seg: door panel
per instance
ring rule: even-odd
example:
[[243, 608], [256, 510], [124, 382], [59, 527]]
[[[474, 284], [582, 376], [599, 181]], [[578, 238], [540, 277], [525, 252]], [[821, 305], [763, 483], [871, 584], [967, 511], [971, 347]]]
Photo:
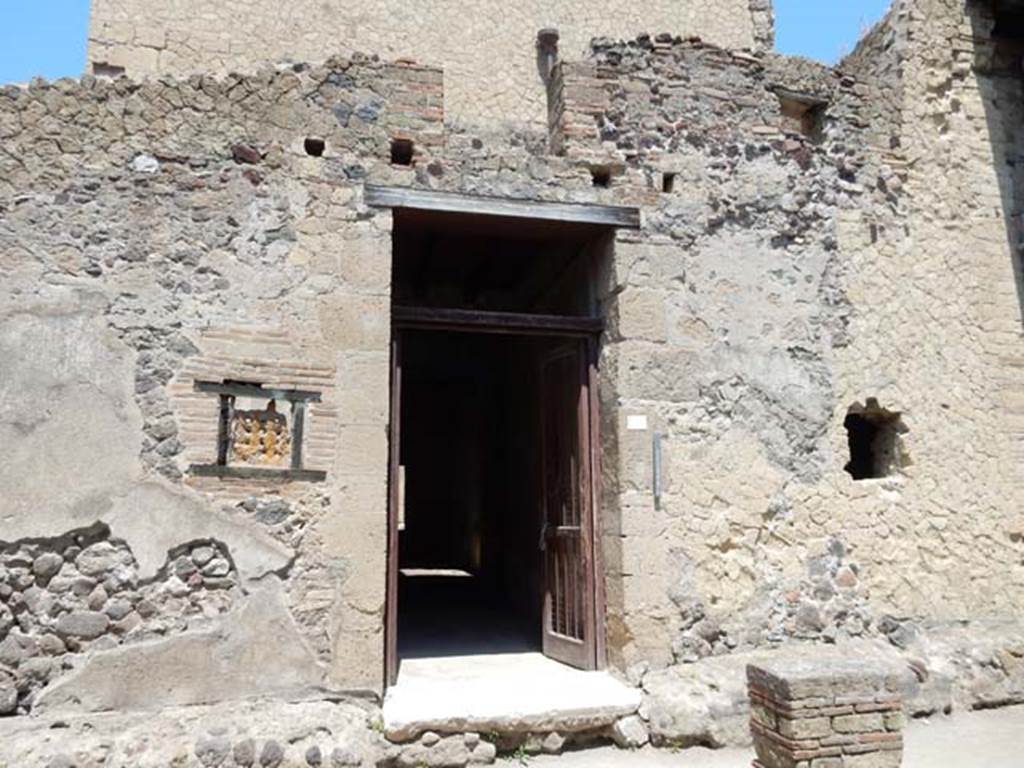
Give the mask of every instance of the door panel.
[[593, 582], [592, 496], [591, 473], [589, 376], [584, 342], [571, 342], [559, 347], [542, 359], [540, 372], [542, 425], [543, 532], [541, 538], [545, 564], [545, 585], [543, 623], [544, 654], [575, 667], [590, 669], [596, 666]]

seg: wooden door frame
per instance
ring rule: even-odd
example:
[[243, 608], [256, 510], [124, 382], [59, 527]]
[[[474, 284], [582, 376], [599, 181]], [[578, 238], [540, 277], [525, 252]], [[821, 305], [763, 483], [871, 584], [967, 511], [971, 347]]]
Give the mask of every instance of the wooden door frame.
[[570, 338], [588, 338], [597, 337], [603, 332], [605, 325], [603, 318], [452, 309], [394, 306], [392, 310], [392, 327], [401, 330], [408, 329], [457, 331], [484, 334], [498, 334], [532, 336], [554, 336]]
[[385, 616], [384, 633], [385, 645], [384, 690], [396, 683], [399, 665], [397, 641], [399, 553], [400, 459], [402, 369], [401, 364], [401, 330], [393, 330], [390, 347], [390, 409], [388, 430], [389, 442], [387, 532]]
[[590, 465], [590, 485], [588, 518], [591, 541], [585, 542], [592, 565], [587, 587], [591, 609], [587, 620], [593, 622], [593, 652], [596, 669], [607, 667], [606, 618], [606, 596], [601, 517], [601, 464], [598, 357], [600, 337], [605, 325], [602, 318], [500, 313], [401, 307], [396, 307], [392, 320], [390, 403], [386, 573], [384, 690], [396, 684], [400, 662], [397, 652], [399, 551], [398, 543], [399, 503], [398, 477], [400, 460], [402, 367], [401, 362], [402, 332], [406, 330], [439, 330], [485, 334], [561, 337], [584, 340], [584, 378], [588, 402], [586, 425]]

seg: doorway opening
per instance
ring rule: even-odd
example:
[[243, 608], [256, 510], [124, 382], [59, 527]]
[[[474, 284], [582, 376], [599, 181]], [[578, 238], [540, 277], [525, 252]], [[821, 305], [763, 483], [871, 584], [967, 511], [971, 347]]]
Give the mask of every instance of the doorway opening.
[[539, 497], [540, 394], [536, 378], [540, 359], [560, 342], [556, 339], [410, 330], [404, 334], [401, 463], [404, 479], [404, 509], [399, 525], [399, 658], [532, 651], [541, 649], [542, 562], [539, 541], [542, 525]]
[[606, 268], [611, 239], [608, 227], [402, 209], [395, 212], [393, 283], [393, 355], [387, 683], [394, 684], [403, 660], [537, 652], [578, 668], [595, 669], [603, 664], [603, 603], [596, 533], [596, 353], [601, 324], [596, 288], [598, 274]]

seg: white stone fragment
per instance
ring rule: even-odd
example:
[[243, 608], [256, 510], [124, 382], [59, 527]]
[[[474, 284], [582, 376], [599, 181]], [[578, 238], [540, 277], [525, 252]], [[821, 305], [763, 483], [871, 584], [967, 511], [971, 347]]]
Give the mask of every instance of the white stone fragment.
[[156, 173], [160, 167], [159, 161], [153, 156], [146, 154], [140, 154], [133, 159], [131, 163], [131, 168], [134, 172], [150, 174]]

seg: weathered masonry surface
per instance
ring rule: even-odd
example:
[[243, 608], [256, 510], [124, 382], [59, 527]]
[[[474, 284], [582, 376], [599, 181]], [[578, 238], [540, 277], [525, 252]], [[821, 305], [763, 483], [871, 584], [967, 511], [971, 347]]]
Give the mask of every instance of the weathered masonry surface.
[[408, 58], [443, 65], [446, 87], [445, 106], [449, 119], [464, 123], [500, 125], [527, 123], [542, 129], [546, 112], [540, 73], [544, 62], [535, 45], [538, 29], [555, 27], [561, 34], [558, 46], [564, 56], [579, 58], [592, 36], [631, 37], [644, 30], [670, 30], [676, 34], [698, 36], [729, 48], [770, 48], [773, 41], [773, 18], [769, 0], [653, 0], [641, 4], [619, 0], [528, 0], [514, 3], [476, 2], [352, 2], [309, 0], [208, 3], [203, 0], [96, 0], [92, 6], [88, 61], [101, 71], [117, 66], [133, 77], [155, 74], [219, 73], [250, 70], [267, 60], [319, 61], [338, 53], [373, 52], [386, 59]]
[[[117, 25], [140, 14], [134, 2], [96, 2], [92, 55], [152, 78], [86, 78], [0, 89], [0, 444], [0, 714], [129, 711], [266, 696], [288, 702], [346, 698], [337, 733], [372, 722], [383, 671], [393, 212], [367, 202], [368, 185], [528, 201], [639, 207], [641, 228], [617, 230], [600, 284], [602, 509], [608, 660], [646, 692], [641, 724], [657, 743], [726, 743], [739, 737], [707, 714], [745, 707], [744, 659], [784, 643], [860, 643], [902, 654], [914, 713], [1024, 700], [1024, 520], [1022, 516], [1021, 209], [1024, 198], [1024, 100], [1015, 27], [980, 1], [901, 0], [838, 70], [749, 49], [758, 40], [745, 2], [726, 27], [700, 20], [698, 31], [722, 46], [672, 34], [595, 40], [584, 57], [562, 54], [547, 85], [531, 84], [522, 121], [499, 129], [461, 120], [471, 88], [454, 59], [443, 68], [349, 54], [313, 64], [248, 67], [248, 74], [161, 74], [233, 67], [263, 38], [206, 40], [202, 29], [276, 29], [288, 20], [250, 10], [227, 26], [171, 2], [146, 30]], [[852, 477], [850, 414], [893, 427], [867, 441], [880, 470]], [[293, 406], [238, 389], [311, 392], [297, 436]], [[535, 19], [528, 17], [508, 67], [533, 67]], [[334, 42], [326, 37], [265, 52], [321, 60]], [[527, 86], [509, 74], [511, 86], [493, 85], [495, 116]], [[653, 433], [659, 433], [663, 472], [656, 490], [651, 465]], [[407, 142], [408, 163], [392, 163], [395, 139]], [[238, 430], [230, 455], [222, 453], [223, 429]], [[305, 475], [287, 475], [296, 443]], [[299, 3], [273, 6], [301, 18]], [[381, 746], [363, 732], [359, 749]]]

